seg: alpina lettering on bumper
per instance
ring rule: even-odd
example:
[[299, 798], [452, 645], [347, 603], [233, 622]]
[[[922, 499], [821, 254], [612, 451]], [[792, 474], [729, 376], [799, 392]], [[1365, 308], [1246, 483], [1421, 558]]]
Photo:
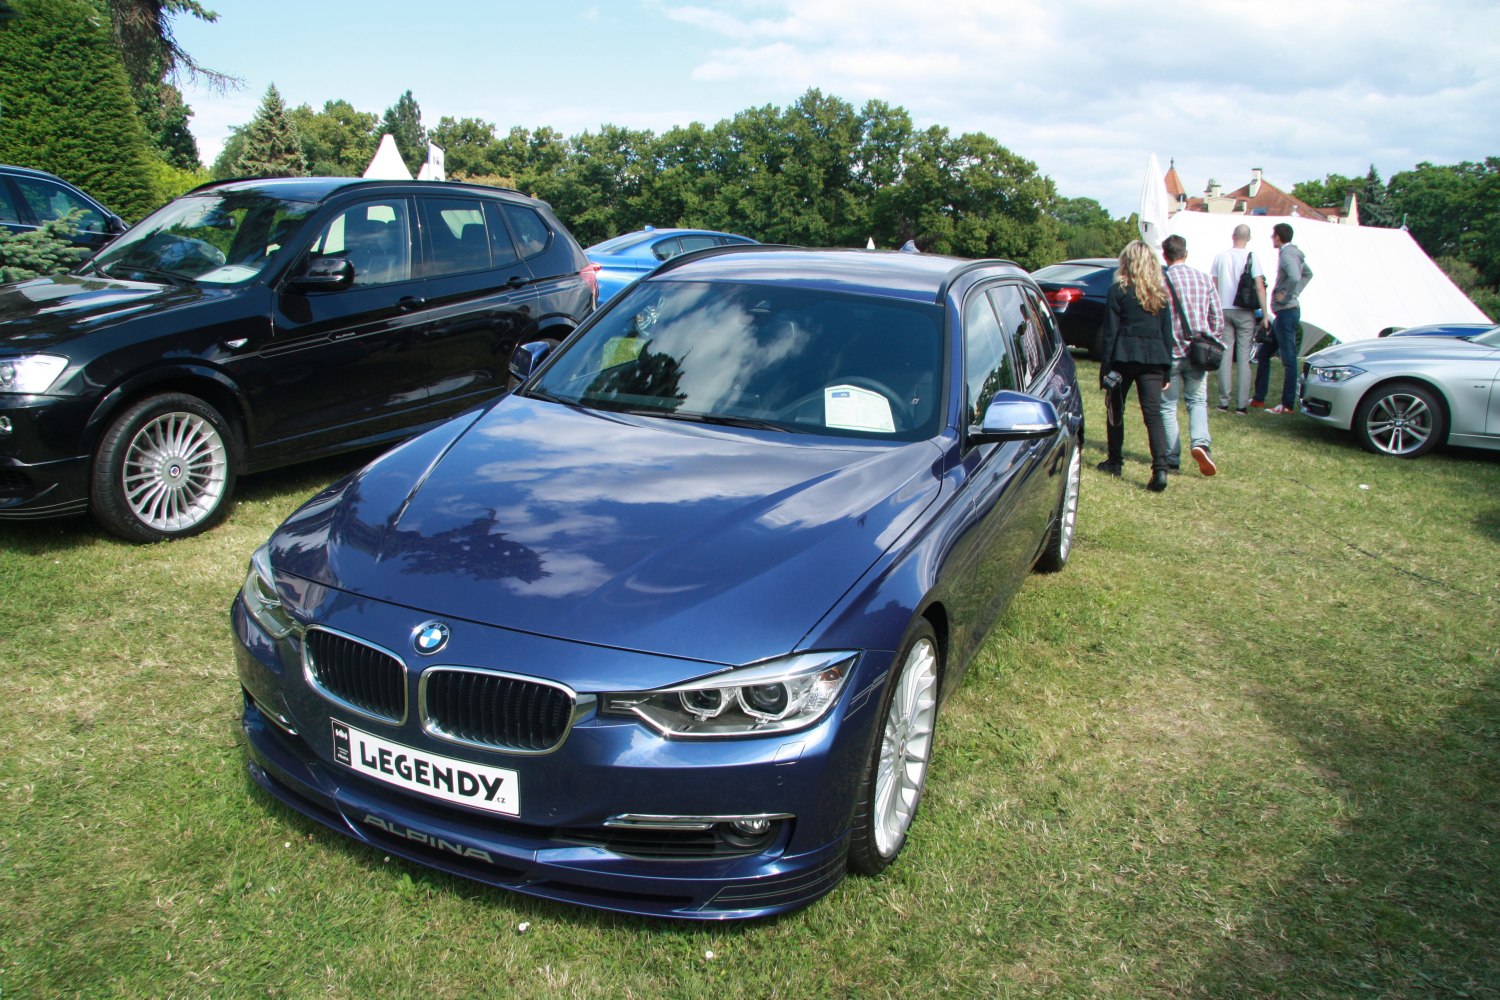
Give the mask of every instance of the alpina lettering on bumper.
[[332, 723], [334, 757], [338, 762], [361, 774], [418, 794], [495, 813], [516, 817], [520, 815], [518, 776], [515, 770], [487, 766], [421, 751], [385, 740], [335, 719]]

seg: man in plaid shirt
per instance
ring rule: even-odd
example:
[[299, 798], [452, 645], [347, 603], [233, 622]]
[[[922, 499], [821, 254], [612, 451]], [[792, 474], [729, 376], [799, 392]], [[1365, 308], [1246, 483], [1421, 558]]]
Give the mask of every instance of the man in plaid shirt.
[[[1172, 234], [1163, 241], [1162, 252], [1168, 266], [1165, 271], [1175, 345], [1169, 383], [1163, 390], [1161, 403], [1164, 428], [1169, 443], [1168, 468], [1175, 471], [1180, 465], [1181, 445], [1177, 410], [1180, 397], [1187, 403], [1191, 454], [1204, 476], [1213, 476], [1217, 470], [1211, 454], [1207, 398], [1207, 372], [1194, 370], [1186, 359], [1190, 343], [1195, 334], [1202, 333], [1222, 343], [1221, 329], [1223, 317], [1219, 296], [1210, 276], [1186, 265], [1187, 247], [1184, 237]], [[1184, 315], [1189, 326], [1183, 324]]]

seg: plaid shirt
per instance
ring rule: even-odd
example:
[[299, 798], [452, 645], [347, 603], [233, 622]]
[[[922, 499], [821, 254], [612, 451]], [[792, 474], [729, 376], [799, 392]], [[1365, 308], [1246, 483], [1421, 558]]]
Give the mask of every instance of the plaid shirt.
[[1175, 344], [1173, 357], [1180, 358], [1185, 356], [1194, 333], [1204, 333], [1223, 344], [1220, 332], [1224, 316], [1218, 294], [1210, 276], [1179, 261], [1165, 270], [1166, 281], [1174, 289], [1193, 332], [1184, 331], [1179, 311], [1169, 292], [1167, 307], [1170, 311]]

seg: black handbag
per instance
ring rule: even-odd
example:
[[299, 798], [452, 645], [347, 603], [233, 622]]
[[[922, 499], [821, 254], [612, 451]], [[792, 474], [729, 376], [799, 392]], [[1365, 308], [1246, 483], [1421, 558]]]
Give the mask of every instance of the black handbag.
[[1186, 357], [1187, 362], [1195, 371], [1206, 372], [1218, 370], [1225, 354], [1225, 346], [1217, 340], [1203, 333], [1194, 333], [1179, 299], [1175, 287], [1169, 277], [1165, 277], [1166, 282], [1183, 329], [1192, 333]]
[[1247, 255], [1245, 266], [1240, 276], [1233, 302], [1235, 307], [1250, 310], [1261, 308], [1251, 264], [1253, 259], [1253, 253]]

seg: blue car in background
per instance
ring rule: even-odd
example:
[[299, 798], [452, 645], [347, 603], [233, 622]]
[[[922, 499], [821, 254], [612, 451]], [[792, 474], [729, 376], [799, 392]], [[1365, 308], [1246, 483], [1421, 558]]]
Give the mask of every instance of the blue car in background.
[[1496, 329], [1496, 325], [1492, 323], [1445, 323], [1381, 331], [1380, 337], [1393, 336], [1405, 337], [1410, 336], [1430, 336], [1471, 338]]
[[1083, 416], [1075, 368], [1040, 289], [1016, 264], [900, 253], [752, 247], [703, 251], [663, 264], [559, 344], [522, 344], [512, 362], [518, 389], [406, 443], [316, 495], [257, 549], [231, 613], [251, 774], [281, 802], [381, 852], [525, 894], [633, 914], [706, 920], [767, 916], [804, 906], [832, 890], [848, 872], [880, 873], [901, 851], [923, 795], [939, 708], [1032, 568], [1060, 570], [1072, 550], [1079, 497]]
[[741, 235], [699, 229], [658, 229], [648, 226], [643, 230], [618, 236], [587, 248], [585, 252], [597, 272], [600, 303], [606, 301], [631, 282], [657, 268], [664, 262], [686, 252], [719, 246], [756, 245], [757, 241]]

